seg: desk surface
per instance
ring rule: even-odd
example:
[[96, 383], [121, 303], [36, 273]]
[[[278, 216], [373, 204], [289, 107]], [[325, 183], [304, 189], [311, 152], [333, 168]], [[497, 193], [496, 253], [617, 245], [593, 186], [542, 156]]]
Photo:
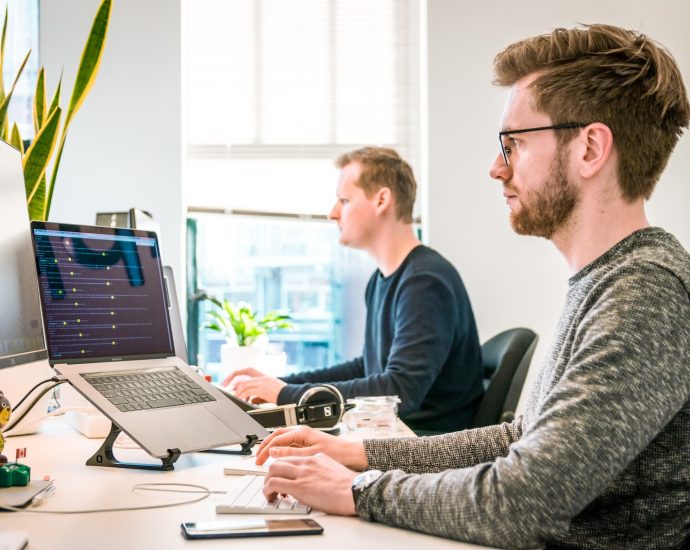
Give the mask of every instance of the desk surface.
[[[171, 472], [155, 472], [142, 470], [87, 467], [84, 463], [100, 446], [101, 440], [85, 438], [59, 419], [45, 422], [39, 434], [7, 438], [5, 456], [14, 457], [16, 448], [27, 447], [27, 457], [21, 461], [32, 467], [32, 479], [41, 479], [46, 473], [55, 479], [56, 491], [38, 510], [80, 510], [168, 503], [188, 499], [190, 495], [171, 493], [133, 493], [132, 486], [142, 483], [196, 483], [212, 490], [224, 490], [231, 486], [235, 478], [223, 475], [223, 467], [230, 462], [248, 460], [241, 457], [204, 453], [182, 455]], [[227, 548], [232, 542], [225, 540], [187, 541], [180, 535], [180, 524], [184, 522], [231, 518], [226, 515], [215, 516], [215, 505], [223, 496], [212, 495], [201, 502], [173, 507], [148, 510], [78, 514], [41, 514], [0, 512], [2, 530], [22, 530], [28, 533], [30, 549], [86, 549], [115, 550], [195, 548]], [[357, 550], [385, 548], [481, 548], [475, 546], [368, 522], [357, 518], [344, 518], [312, 512], [311, 516], [325, 528], [323, 536], [241, 539], [242, 550], [249, 550], [279, 544], [281, 549]], [[116, 456], [123, 460], [143, 460], [148, 457], [142, 451], [115, 449]], [[352, 434], [346, 437], [371, 437], [372, 433]], [[404, 426], [399, 433], [405, 434]]]

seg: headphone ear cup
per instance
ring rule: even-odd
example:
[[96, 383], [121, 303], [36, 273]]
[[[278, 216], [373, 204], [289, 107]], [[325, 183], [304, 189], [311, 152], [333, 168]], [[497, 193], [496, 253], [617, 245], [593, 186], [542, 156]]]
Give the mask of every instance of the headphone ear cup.
[[324, 384], [309, 389], [301, 396], [297, 405], [299, 407], [308, 407], [320, 405], [331, 406], [330, 414], [318, 420], [308, 422], [308, 425], [315, 428], [331, 428], [337, 425], [340, 421], [344, 412], [344, 401], [342, 395], [336, 387], [328, 384]]

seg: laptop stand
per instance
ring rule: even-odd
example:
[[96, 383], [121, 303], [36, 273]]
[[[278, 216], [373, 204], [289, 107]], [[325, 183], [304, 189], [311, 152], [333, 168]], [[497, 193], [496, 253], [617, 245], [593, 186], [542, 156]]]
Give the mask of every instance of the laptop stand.
[[113, 449], [113, 445], [122, 430], [121, 428], [112, 422], [110, 432], [99, 449], [92, 457], [87, 460], [86, 465], [93, 466], [112, 467], [168, 471], [174, 469], [174, 463], [179, 457], [181, 453], [179, 449], [168, 449], [169, 455], [161, 460], [161, 465], [156, 464], [127, 462], [120, 461], [114, 456]]
[[252, 453], [251, 448], [258, 442], [258, 438], [255, 434], [245, 436], [247, 437], [247, 441], [241, 444], [241, 450], [232, 450], [220, 448], [221, 449], [210, 449], [202, 451], [201, 452], [235, 455], [251, 455]]

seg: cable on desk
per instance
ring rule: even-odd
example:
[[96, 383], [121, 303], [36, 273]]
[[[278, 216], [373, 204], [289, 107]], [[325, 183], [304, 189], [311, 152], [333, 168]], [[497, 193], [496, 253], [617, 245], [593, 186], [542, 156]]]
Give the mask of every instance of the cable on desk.
[[[33, 386], [20, 400], [17, 404], [13, 405], [13, 410], [18, 410], [22, 404], [37, 388], [44, 384], [51, 382], [56, 382], [64, 383], [56, 376], [42, 381]], [[56, 387], [60, 384], [55, 384], [49, 388], [49, 390]], [[45, 392], [41, 395], [43, 395], [47, 392]]]
[[[10, 506], [0, 505], [0, 509], [15, 512], [20, 512], [44, 514], [82, 514], [108, 512], [134, 511], [172, 507], [199, 502], [207, 498], [213, 494], [226, 494], [226, 491], [213, 491], [205, 487], [200, 485], [181, 483], [143, 483], [132, 486], [132, 491], [150, 491], [173, 492], [197, 494], [201, 492], [201, 496], [195, 497], [191, 499], [170, 503], [142, 506], [76, 510], [37, 510]], [[194, 490], [173, 489], [175, 488], [166, 489], [162, 487], [180, 487], [193, 489]]]
[[66, 380], [59, 380], [56, 376], [55, 378], [46, 380], [36, 385], [20, 400], [18, 405], [15, 408], [15, 410], [30, 396], [33, 391], [43, 384], [54, 381], [55, 383], [41, 391], [18, 417], [13, 417], [11, 422], [3, 429], [3, 432], [9, 431], [19, 424], [21, 421], [38, 402], [44, 395], [52, 390], [56, 387], [66, 382]]

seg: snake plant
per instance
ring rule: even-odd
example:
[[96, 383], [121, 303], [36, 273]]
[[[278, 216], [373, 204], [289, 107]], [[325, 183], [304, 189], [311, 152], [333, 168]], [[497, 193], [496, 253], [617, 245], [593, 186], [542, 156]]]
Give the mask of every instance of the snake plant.
[[[66, 139], [68, 127], [90, 91], [97, 75], [104, 47], [111, 11], [112, 0], [103, 0], [98, 9], [82, 54], [74, 86], [65, 117], [60, 106], [61, 76], [49, 105], [47, 99], [44, 68], [39, 70], [33, 104], [33, 121], [35, 136], [29, 147], [25, 150], [24, 143], [16, 123], [10, 124], [7, 115], [8, 107], [18, 80], [31, 53], [27, 52], [10, 89], [6, 92], [0, 77], [0, 137], [20, 150], [22, 154], [27, 203], [30, 218], [37, 220], [48, 220], [56, 179]], [[6, 8], [0, 43], [0, 75], [2, 73], [8, 17], [8, 12]], [[52, 173], [48, 175], [48, 167], [52, 160]]]

